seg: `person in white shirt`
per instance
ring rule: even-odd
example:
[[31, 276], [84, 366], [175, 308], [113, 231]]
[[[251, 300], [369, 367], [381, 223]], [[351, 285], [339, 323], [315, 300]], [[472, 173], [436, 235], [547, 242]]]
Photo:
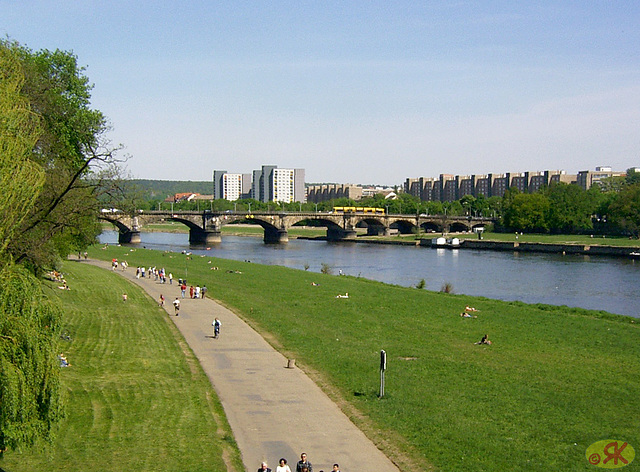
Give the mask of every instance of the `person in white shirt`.
[[289, 466], [288, 467], [287, 462], [285, 458], [281, 458], [279, 461], [279, 465], [276, 468], [276, 472], [291, 472], [291, 470]]

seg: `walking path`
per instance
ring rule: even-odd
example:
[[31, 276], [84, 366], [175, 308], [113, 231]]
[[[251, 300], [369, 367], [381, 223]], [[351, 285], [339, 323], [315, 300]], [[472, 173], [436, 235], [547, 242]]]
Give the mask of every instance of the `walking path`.
[[[202, 365], [220, 399], [240, 450], [246, 471], [257, 470], [263, 460], [274, 470], [280, 457], [286, 458], [293, 472], [301, 452], [306, 452], [315, 472], [332, 470], [332, 463], [339, 463], [342, 472], [378, 471], [399, 472], [397, 468], [302, 371], [296, 368], [286, 368], [288, 360], [270, 346], [258, 333], [234, 314], [211, 299], [181, 299], [180, 316], [173, 316], [172, 301], [181, 294], [177, 284], [161, 284], [151, 279], [135, 279], [135, 268], [130, 268], [123, 272], [118, 268], [117, 273], [139, 285], [154, 299], [158, 300], [161, 293], [165, 296], [165, 308]], [[213, 339], [212, 322], [216, 316], [222, 323], [220, 338]], [[110, 270], [110, 262], [90, 260], [91, 263]]]

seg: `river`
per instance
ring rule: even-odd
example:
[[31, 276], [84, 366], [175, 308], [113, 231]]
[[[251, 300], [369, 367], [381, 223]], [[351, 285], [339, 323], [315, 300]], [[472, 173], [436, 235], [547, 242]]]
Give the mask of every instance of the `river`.
[[[617, 258], [586, 256], [441, 249], [422, 247], [353, 243], [336, 243], [293, 239], [284, 245], [265, 245], [260, 237], [223, 236], [223, 242], [208, 249], [189, 246], [187, 233], [141, 233], [142, 246], [152, 249], [179, 252], [186, 250], [215, 257], [302, 269], [307, 265], [311, 271], [320, 272], [323, 263], [329, 265], [334, 274], [342, 273], [404, 286], [414, 286], [424, 278], [428, 290], [439, 291], [445, 283], [451, 284], [454, 293], [472, 295], [511, 301], [516, 300], [528, 303], [541, 303], [601, 310], [640, 318], [640, 261]], [[100, 238], [101, 243], [117, 244], [117, 232], [105, 231]]]

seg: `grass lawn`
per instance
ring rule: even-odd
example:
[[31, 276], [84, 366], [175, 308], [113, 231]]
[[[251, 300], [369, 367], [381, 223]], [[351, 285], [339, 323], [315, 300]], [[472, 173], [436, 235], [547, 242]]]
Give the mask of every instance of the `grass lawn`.
[[[594, 470], [584, 457], [587, 446], [601, 439], [621, 439], [640, 451], [640, 333], [638, 320], [602, 312], [500, 301], [393, 286], [348, 276], [335, 276], [227, 260], [196, 257], [185, 260], [186, 255], [123, 247], [92, 248], [91, 257], [126, 259], [132, 268], [138, 265], [165, 267], [178, 278], [188, 264], [189, 284], [207, 284], [210, 295], [226, 304], [266, 335], [270, 342], [308, 371], [369, 436], [407, 471], [430, 466], [447, 471]], [[388, 356], [385, 398], [379, 400], [379, 351], [384, 348]], [[478, 308], [477, 318], [466, 319], [458, 316], [467, 304]], [[473, 344], [487, 333], [494, 344], [490, 346]], [[334, 298], [348, 291], [349, 299]]]
[[[243, 466], [221, 406], [208, 380], [194, 356], [166, 314], [146, 294], [117, 275], [86, 264], [67, 261], [63, 268], [71, 291], [58, 290], [55, 284], [48, 284], [47, 294], [61, 299], [65, 311], [64, 328], [72, 340], [61, 340], [60, 351], [66, 355], [72, 366], [61, 371], [65, 395], [66, 415], [53, 445], [40, 451], [8, 452], [0, 462], [0, 467], [9, 472], [32, 471], [168, 471], [242, 471]], [[127, 303], [122, 302], [122, 293], [128, 293]]]

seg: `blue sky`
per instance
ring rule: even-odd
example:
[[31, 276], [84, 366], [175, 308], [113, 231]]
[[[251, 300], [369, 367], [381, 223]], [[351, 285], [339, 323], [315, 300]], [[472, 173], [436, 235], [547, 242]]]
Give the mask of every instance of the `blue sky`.
[[130, 157], [127, 166], [134, 177], [177, 180], [209, 180], [214, 169], [248, 173], [264, 164], [305, 168], [308, 182], [401, 184], [407, 177], [435, 177], [441, 173], [474, 174], [565, 169], [569, 174], [607, 164], [620, 171], [640, 163], [640, 1], [593, 1], [295, 1], [247, 2], [175, 1], [0, 1], [0, 33], [32, 48], [73, 50], [94, 86], [92, 105], [107, 115], [112, 124], [111, 140], [124, 144]]

